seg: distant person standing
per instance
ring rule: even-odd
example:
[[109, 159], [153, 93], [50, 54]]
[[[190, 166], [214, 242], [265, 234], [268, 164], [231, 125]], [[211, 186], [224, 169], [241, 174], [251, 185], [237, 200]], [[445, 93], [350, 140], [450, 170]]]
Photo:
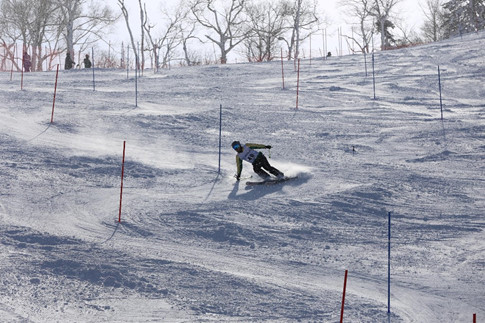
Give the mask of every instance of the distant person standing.
[[29, 54], [25, 51], [23, 55], [23, 61], [24, 71], [26, 72], [30, 72], [31, 70], [31, 58]]
[[68, 70], [72, 69], [75, 64], [75, 63], [72, 59], [69, 52], [66, 54], [65, 65], [65, 70]]
[[89, 58], [89, 56], [90, 55], [86, 54], [84, 60], [83, 59], [84, 65], [84, 67], [87, 68], [91, 68], [92, 66], [92, 64]]

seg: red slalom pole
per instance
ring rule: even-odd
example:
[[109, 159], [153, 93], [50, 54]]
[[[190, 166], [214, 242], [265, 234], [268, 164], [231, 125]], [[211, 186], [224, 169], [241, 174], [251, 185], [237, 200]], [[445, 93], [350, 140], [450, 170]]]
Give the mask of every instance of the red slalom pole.
[[24, 60], [22, 57], [22, 61], [21, 74], [21, 90], [23, 90], [23, 83], [24, 67]]
[[477, 321], [477, 314], [473, 314], [473, 323], [476, 323]]
[[22, 53], [22, 58], [21, 75], [21, 90], [23, 90], [23, 80], [24, 70], [24, 66], [25, 62], [23, 53], [24, 53], [25, 50], [26, 52], [25, 44], [23, 44]]
[[51, 117], [51, 123], [53, 123], [54, 111], [56, 95], [57, 86], [58, 76], [59, 69], [59, 65], [58, 63], [57, 68], [56, 77], [54, 93], [53, 103]]
[[122, 166], [121, 181], [120, 198], [119, 213], [119, 217], [118, 222], [121, 222], [121, 214], [122, 204], [123, 186], [124, 171], [125, 157], [125, 153], [126, 141], [124, 141], [123, 144], [123, 151]]
[[344, 322], [343, 321], [344, 308], [345, 300], [346, 288], [347, 282], [348, 270], [345, 270], [345, 276], [344, 281], [343, 294], [342, 301], [341, 312], [340, 323]]

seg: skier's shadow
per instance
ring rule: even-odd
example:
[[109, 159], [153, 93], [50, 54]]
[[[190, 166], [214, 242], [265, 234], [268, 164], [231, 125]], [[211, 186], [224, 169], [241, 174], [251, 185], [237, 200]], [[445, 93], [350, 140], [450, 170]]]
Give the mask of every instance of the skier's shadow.
[[[233, 200], [245, 200], [250, 201], [257, 200], [264, 197], [269, 194], [276, 193], [274, 192], [282, 191], [283, 187], [288, 187], [289, 186], [293, 187], [301, 185], [308, 181], [309, 177], [299, 178], [290, 181], [286, 183], [282, 183], [274, 185], [267, 185], [247, 186], [239, 181], [235, 183], [234, 187], [228, 196], [228, 199]], [[238, 194], [239, 191], [242, 190], [241, 185], [245, 186], [244, 187], [244, 193]]]

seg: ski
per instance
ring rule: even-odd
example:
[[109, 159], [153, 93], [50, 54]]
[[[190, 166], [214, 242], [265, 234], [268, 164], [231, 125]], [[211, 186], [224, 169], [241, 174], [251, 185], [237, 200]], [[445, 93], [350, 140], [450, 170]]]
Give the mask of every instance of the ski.
[[289, 180], [295, 179], [298, 177], [283, 177], [285, 178], [277, 179], [274, 178], [262, 181], [250, 181], [246, 182], [246, 185], [250, 186], [263, 185], [267, 185], [265, 186], [272, 185], [273, 185], [285, 182]]

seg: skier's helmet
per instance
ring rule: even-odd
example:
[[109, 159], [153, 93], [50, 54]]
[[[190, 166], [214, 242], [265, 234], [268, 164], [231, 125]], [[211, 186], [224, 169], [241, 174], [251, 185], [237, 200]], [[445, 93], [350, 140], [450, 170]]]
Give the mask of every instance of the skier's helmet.
[[239, 149], [237, 148], [241, 147], [241, 145], [239, 141], [234, 141], [231, 145], [234, 150]]

